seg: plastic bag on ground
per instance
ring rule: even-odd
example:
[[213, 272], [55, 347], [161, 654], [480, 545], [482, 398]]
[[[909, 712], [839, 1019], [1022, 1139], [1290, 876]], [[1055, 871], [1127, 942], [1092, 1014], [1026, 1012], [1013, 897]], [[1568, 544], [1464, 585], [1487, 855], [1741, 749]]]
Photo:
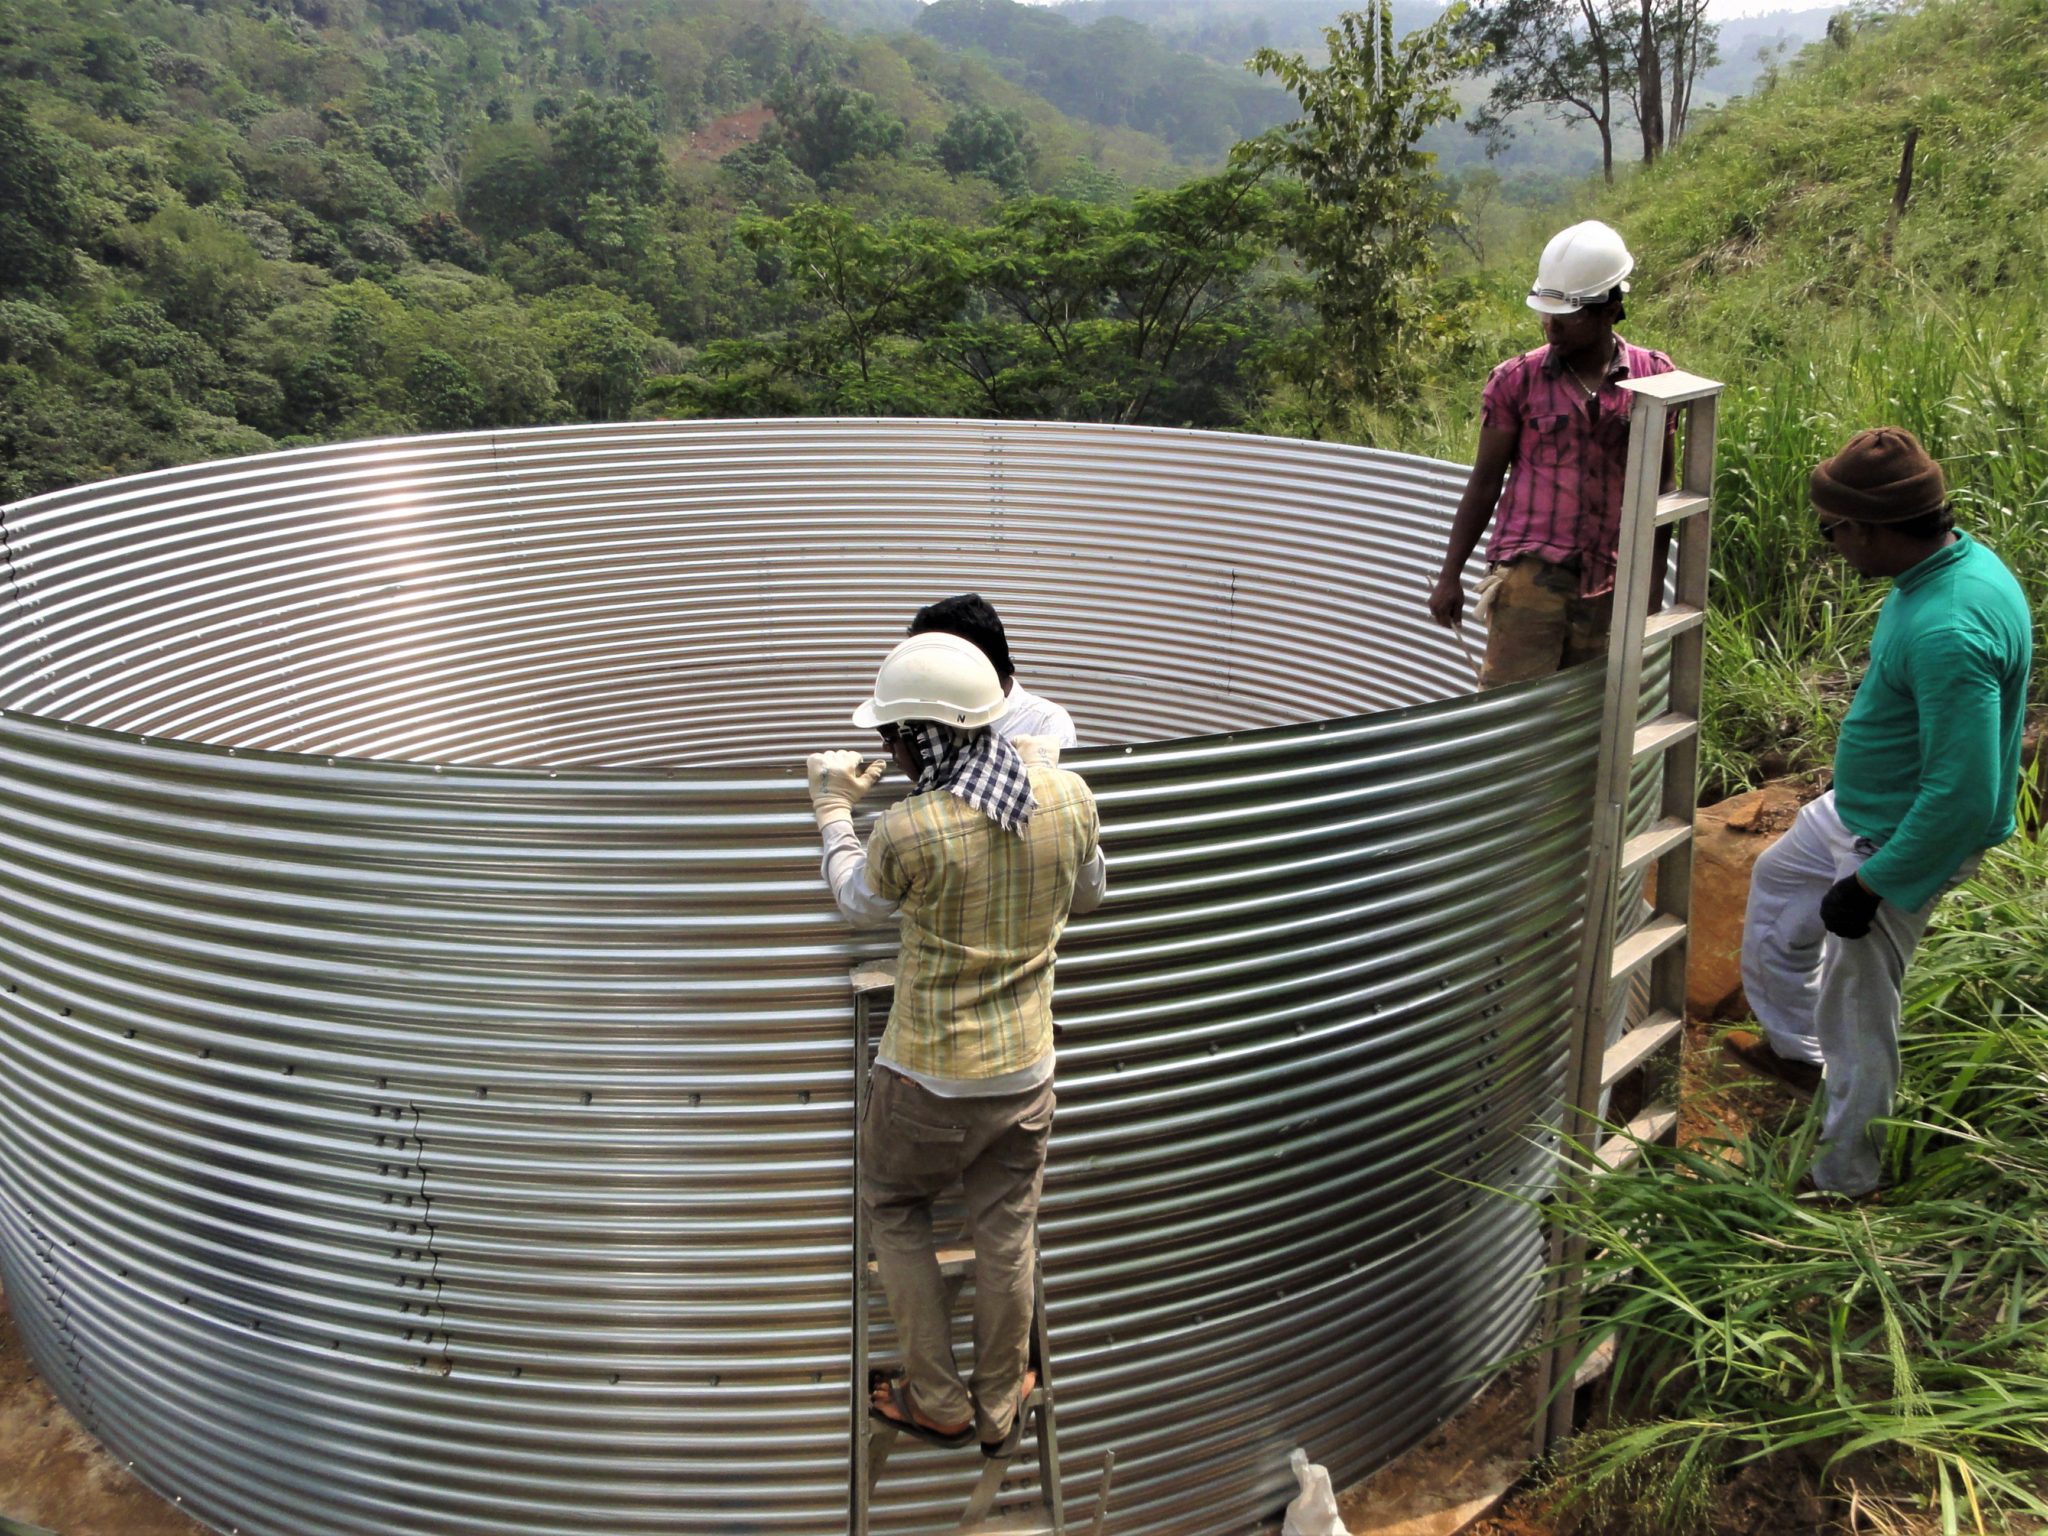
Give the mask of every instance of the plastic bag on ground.
[[1324, 1467], [1310, 1463], [1306, 1450], [1298, 1448], [1290, 1455], [1290, 1465], [1299, 1486], [1299, 1492], [1286, 1508], [1282, 1536], [1350, 1536], [1340, 1517], [1329, 1474]]

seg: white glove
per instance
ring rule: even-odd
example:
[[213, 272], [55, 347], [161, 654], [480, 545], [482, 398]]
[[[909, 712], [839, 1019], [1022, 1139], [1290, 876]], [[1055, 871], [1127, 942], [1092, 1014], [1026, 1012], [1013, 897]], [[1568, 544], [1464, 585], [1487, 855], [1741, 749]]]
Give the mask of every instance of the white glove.
[[1012, 744], [1025, 764], [1031, 766], [1057, 767], [1062, 747], [1056, 737], [1024, 735], [1011, 738]]
[[888, 766], [884, 760], [877, 759], [863, 767], [861, 754], [850, 750], [837, 750], [811, 754], [807, 759], [808, 786], [818, 826], [822, 829], [836, 822], [851, 822], [853, 808], [882, 777]]

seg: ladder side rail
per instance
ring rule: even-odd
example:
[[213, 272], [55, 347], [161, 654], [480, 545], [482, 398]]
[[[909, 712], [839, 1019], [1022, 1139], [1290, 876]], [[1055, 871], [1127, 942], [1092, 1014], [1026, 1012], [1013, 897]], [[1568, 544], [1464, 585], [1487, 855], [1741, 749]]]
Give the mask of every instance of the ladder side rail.
[[1037, 1393], [1037, 1459], [1040, 1481], [1040, 1496], [1049, 1517], [1052, 1536], [1066, 1536], [1066, 1515], [1057, 1436], [1056, 1399], [1051, 1370], [1050, 1330], [1046, 1315], [1042, 1261], [1035, 1232], [1032, 1247], [1034, 1303], [1032, 1352], [1040, 1375]]
[[[1691, 933], [1695, 841], [1689, 836], [1657, 861], [1657, 906], [1688, 924], [1687, 938], [1653, 963], [1650, 978], [1650, 1005], [1684, 1017]], [[1710, 498], [1719, 402], [1711, 395], [1683, 406], [1686, 416], [1681, 490]], [[1678, 527], [1677, 600], [1706, 611], [1711, 555], [1711, 506], [1683, 520]], [[1670, 639], [1670, 708], [1698, 720], [1702, 720], [1706, 633], [1704, 624]], [[1701, 735], [1697, 730], [1666, 749], [1661, 807], [1663, 815], [1691, 826], [1696, 819]]]
[[853, 1453], [849, 1460], [850, 1536], [870, 1536], [872, 1425], [867, 1412], [867, 1383], [869, 1363], [870, 1297], [867, 1272], [868, 1236], [865, 1211], [858, 1184], [863, 1163], [863, 1134], [867, 1092], [871, 993], [857, 990], [854, 999], [851, 1265], [852, 1285], [852, 1347], [850, 1404]]
[[[1590, 1148], [1599, 1096], [1606, 1021], [1612, 1000], [1611, 966], [1620, 911], [1618, 870], [1626, 828], [1643, 667], [1643, 619], [1654, 583], [1661, 585], [1663, 574], [1652, 570], [1666, 406], [1659, 400], [1639, 395], [1634, 399], [1615, 580], [1589, 877], [1588, 925], [1582, 944], [1583, 997], [1576, 1025], [1578, 1073], [1568, 1086], [1573, 1098], [1566, 1134], [1583, 1149]], [[1595, 902], [1604, 909], [1598, 926], [1592, 926]]]
[[[1640, 701], [1644, 617], [1649, 592], [1667, 408], [1663, 402], [1638, 393], [1633, 400], [1608, 650], [1584, 925], [1575, 985], [1558, 1187], [1553, 1199], [1579, 1198], [1571, 1183], [1592, 1176], [1594, 1118], [1599, 1098], [1617, 911], [1618, 874]], [[1546, 1354], [1543, 1388], [1549, 1398], [1544, 1445], [1559, 1443], [1570, 1434], [1573, 1408], [1571, 1339], [1580, 1313], [1579, 1279], [1584, 1263], [1584, 1240], [1572, 1234], [1552, 1244], [1554, 1288], [1546, 1319], [1559, 1343]]]

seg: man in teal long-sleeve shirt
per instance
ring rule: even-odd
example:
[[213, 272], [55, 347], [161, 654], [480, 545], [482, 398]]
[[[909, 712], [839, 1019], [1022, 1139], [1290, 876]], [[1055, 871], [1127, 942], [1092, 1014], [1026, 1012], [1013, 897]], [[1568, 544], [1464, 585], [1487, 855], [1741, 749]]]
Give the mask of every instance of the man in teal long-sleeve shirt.
[[1804, 808], [1790, 831], [1758, 860], [1752, 878], [1742, 954], [1745, 988], [1764, 1037], [1731, 1033], [1727, 1048], [1746, 1064], [1810, 1093], [1824, 1077], [1828, 1091], [1821, 1147], [1809, 1175], [1813, 1189], [1839, 1197], [1862, 1198], [1880, 1186], [1879, 1152], [1870, 1123], [1891, 1113], [1899, 1076], [1900, 989], [1903, 975], [1940, 895], [1973, 871], [1983, 851], [2012, 835], [2031, 641], [2031, 615], [2019, 584], [1993, 551], [1953, 527], [1942, 470], [1909, 432], [1882, 427], [1859, 433], [1811, 474], [1811, 493], [1824, 537], [1859, 575], [1895, 582], [1879, 616], [1869, 664], [1839, 736], [1833, 790]]

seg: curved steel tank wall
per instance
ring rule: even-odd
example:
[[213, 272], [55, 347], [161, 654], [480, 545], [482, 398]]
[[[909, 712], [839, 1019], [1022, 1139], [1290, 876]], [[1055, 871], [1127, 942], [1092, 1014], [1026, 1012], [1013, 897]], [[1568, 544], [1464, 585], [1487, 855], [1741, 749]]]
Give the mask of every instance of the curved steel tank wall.
[[[1447, 465], [1342, 447], [1246, 437], [1056, 425], [844, 421], [587, 427], [314, 449], [113, 481], [3, 510], [10, 591], [0, 648], [0, 1272], [31, 1351], [68, 1407], [153, 1485], [223, 1531], [838, 1533], [848, 1520], [850, 960], [889, 947], [840, 925], [821, 889], [799, 755], [860, 740], [844, 716], [919, 601], [976, 586], [1005, 612], [1025, 680], [1071, 706], [1088, 747], [1069, 756], [1100, 796], [1113, 897], [1062, 945], [1060, 1106], [1043, 1221], [1065, 1461], [1080, 1516], [1103, 1449], [1120, 1456], [1109, 1529], [1124, 1536], [1237, 1532], [1285, 1500], [1287, 1450], [1304, 1443], [1344, 1481], [1372, 1469], [1452, 1411], [1527, 1326], [1539, 1240], [1528, 1210], [1494, 1193], [1539, 1175], [1535, 1132], [1560, 1094], [1600, 682], [1597, 669], [1474, 697], [1468, 656], [1420, 608], [1462, 474]], [[950, 1523], [976, 1459], [908, 1452], [891, 1464], [892, 1530]]]

